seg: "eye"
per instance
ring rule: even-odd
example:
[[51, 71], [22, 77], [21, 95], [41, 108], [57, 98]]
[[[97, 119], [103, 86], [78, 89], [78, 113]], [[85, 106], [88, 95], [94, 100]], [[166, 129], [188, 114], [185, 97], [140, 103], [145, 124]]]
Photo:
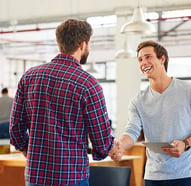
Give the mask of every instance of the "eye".
[[142, 62], [142, 58], [138, 58], [138, 61], [139, 63]]
[[144, 58], [149, 59], [152, 57], [149, 55]]

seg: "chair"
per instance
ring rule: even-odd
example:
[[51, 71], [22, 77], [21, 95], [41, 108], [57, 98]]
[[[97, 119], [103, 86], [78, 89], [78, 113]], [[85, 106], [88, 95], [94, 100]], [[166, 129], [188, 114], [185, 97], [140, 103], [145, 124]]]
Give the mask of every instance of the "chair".
[[90, 178], [89, 180], [90, 186], [130, 186], [131, 167], [113, 167], [95, 166], [90, 166]]

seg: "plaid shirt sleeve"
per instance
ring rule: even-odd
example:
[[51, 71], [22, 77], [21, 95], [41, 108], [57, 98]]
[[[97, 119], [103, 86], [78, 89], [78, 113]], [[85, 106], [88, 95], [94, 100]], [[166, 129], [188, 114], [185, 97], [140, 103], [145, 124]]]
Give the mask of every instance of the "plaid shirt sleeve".
[[26, 124], [28, 123], [27, 118], [27, 114], [25, 109], [24, 98], [22, 88], [22, 78], [20, 82], [21, 83], [19, 83], [15, 98], [14, 103], [12, 109], [10, 121], [10, 143], [14, 145], [17, 150], [22, 151], [27, 151], [28, 145], [28, 134]]
[[114, 139], [112, 135], [111, 134], [111, 130], [107, 112], [105, 100], [101, 86], [97, 83], [98, 84], [91, 85], [91, 81], [86, 91], [86, 103], [85, 112], [86, 124], [88, 128], [90, 139], [92, 143], [93, 149], [92, 155], [95, 160], [99, 160], [104, 158], [107, 156], [113, 145], [113, 141]]

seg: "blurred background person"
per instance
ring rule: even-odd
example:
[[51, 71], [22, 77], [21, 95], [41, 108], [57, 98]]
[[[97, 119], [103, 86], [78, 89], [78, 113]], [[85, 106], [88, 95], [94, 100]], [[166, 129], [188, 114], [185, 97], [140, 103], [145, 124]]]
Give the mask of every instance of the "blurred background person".
[[2, 97], [0, 97], [0, 139], [8, 139], [10, 138], [9, 131], [9, 124], [10, 116], [13, 100], [14, 99], [9, 96], [8, 95], [8, 88], [3, 88], [1, 91]]

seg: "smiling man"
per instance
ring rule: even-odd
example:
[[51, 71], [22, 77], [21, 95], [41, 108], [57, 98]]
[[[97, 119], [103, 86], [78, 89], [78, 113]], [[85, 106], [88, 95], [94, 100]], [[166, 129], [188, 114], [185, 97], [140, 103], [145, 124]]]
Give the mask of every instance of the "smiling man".
[[150, 85], [144, 90], [139, 92], [135, 98], [131, 102], [128, 109], [128, 123], [124, 135], [118, 140], [118, 150], [114, 150], [110, 152], [111, 159], [120, 160], [124, 150], [128, 149], [133, 146], [140, 134], [141, 129], [143, 129], [146, 142], [166, 142], [171, 143], [172, 148], [162, 148], [162, 153], [157, 153], [148, 148], [147, 149], [147, 160], [144, 177], [145, 181], [145, 186], [191, 186], [191, 148], [190, 150], [191, 141], [191, 84], [184, 81], [167, 76], [168, 58], [168, 54], [165, 48], [156, 42], [150, 41], [146, 41], [141, 43], [140, 43], [137, 49], [137, 56], [141, 72], [148, 78]]

